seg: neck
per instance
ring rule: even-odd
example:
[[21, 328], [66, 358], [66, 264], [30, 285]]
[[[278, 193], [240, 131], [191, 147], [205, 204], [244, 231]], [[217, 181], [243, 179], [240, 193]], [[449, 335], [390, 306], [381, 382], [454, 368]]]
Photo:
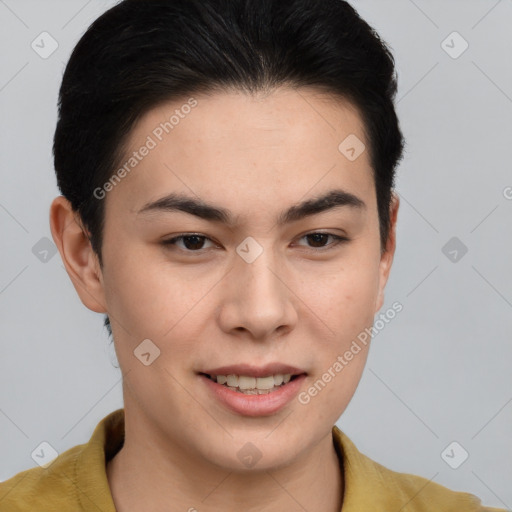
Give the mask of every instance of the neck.
[[119, 452], [107, 464], [107, 477], [117, 512], [129, 512], [143, 510], [158, 512], [190, 511], [211, 512], [221, 510], [228, 512], [257, 510], [263, 512], [318, 510], [329, 512], [341, 512], [343, 489], [343, 475], [333, 442], [331, 432], [299, 459], [274, 470], [264, 470], [241, 473], [219, 469], [203, 459], [194, 458], [177, 444], [166, 443], [165, 450], [160, 445], [144, 443], [145, 435], [126, 423], [125, 428], [125, 443]]

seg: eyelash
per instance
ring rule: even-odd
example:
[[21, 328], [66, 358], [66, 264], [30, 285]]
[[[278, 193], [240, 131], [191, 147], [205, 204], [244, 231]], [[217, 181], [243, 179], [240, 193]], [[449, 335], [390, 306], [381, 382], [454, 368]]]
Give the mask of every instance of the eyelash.
[[[337, 235], [331, 233], [319, 232], [311, 232], [313, 233], [308, 233], [302, 236], [300, 239], [310, 236], [315, 235], [323, 235], [330, 236], [337, 241], [326, 248], [309, 248], [314, 252], [325, 252], [335, 248], [341, 244], [349, 242], [350, 240], [349, 238]], [[171, 246], [175, 246], [178, 241], [191, 237], [195, 237], [207, 240], [214, 241], [209, 238], [203, 235], [198, 234], [194, 233], [188, 234], [183, 234], [161, 242], [163, 246], [167, 247]], [[180, 249], [184, 252], [189, 253], [196, 253], [201, 254], [206, 250], [202, 249], [196, 250]]]

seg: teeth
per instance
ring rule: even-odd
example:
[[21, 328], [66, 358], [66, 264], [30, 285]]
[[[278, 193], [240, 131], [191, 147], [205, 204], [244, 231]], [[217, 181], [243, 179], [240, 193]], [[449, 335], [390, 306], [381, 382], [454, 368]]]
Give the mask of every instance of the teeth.
[[[261, 390], [267, 390], [272, 389], [275, 385], [275, 381], [274, 376], [269, 376], [267, 377], [259, 377], [255, 379], [255, 385], [256, 389]], [[241, 385], [240, 388], [242, 389]]]
[[217, 382], [220, 384], [226, 384], [228, 379], [227, 380], [227, 376], [226, 376], [221, 375], [217, 376]]
[[265, 377], [255, 377], [240, 375], [240, 376], [231, 374], [226, 376], [220, 375], [213, 377], [217, 382], [217, 383], [225, 385], [230, 388], [238, 388], [249, 394], [264, 394], [258, 391], [267, 391], [287, 383], [291, 380], [291, 374], [278, 374]]
[[235, 375], [229, 375], [225, 378], [227, 378], [227, 385], [231, 387], [237, 387], [238, 385], [238, 377]]
[[273, 387], [272, 389], [266, 390], [255, 389], [243, 390], [237, 387], [232, 387], [226, 386], [231, 390], [242, 394], [249, 395], [257, 395], [268, 394], [280, 388], [278, 387], [280, 386]]
[[242, 390], [256, 389], [256, 377], [240, 376], [238, 378], [238, 387]]
[[274, 382], [276, 386], [277, 386], [281, 385], [284, 381], [284, 376], [282, 375], [275, 375], [274, 378]]

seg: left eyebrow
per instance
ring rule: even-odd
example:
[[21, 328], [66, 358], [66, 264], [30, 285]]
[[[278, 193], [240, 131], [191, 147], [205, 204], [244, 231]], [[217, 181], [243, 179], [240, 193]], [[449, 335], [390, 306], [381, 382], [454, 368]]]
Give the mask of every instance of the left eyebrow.
[[[211, 222], [221, 223], [234, 228], [236, 223], [234, 214], [230, 210], [210, 204], [193, 197], [181, 194], [172, 193], [152, 202], [148, 203], [137, 211], [137, 215], [151, 213], [181, 211]], [[293, 205], [278, 215], [277, 224], [281, 226], [327, 211], [347, 207], [355, 211], [363, 211], [368, 207], [364, 201], [352, 193], [339, 189], [334, 189], [318, 197]]]

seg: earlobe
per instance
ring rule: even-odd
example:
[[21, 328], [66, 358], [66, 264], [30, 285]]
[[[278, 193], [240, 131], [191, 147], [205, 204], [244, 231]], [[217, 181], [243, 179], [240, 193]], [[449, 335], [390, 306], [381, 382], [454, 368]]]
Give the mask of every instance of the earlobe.
[[94, 252], [88, 237], [77, 213], [73, 211], [70, 203], [64, 196], [58, 196], [53, 201], [50, 208], [50, 226], [53, 239], [58, 249], [67, 272], [82, 302], [88, 309], [100, 313], [106, 313], [105, 300], [101, 275], [97, 256]]
[[384, 302], [385, 287], [389, 277], [391, 269], [396, 248], [396, 229], [397, 219], [400, 201], [398, 195], [394, 192], [392, 192], [392, 198], [390, 208], [390, 227], [386, 244], [386, 250], [382, 253], [379, 268], [379, 285], [378, 294], [376, 302], [375, 313], [379, 311], [382, 307]]

